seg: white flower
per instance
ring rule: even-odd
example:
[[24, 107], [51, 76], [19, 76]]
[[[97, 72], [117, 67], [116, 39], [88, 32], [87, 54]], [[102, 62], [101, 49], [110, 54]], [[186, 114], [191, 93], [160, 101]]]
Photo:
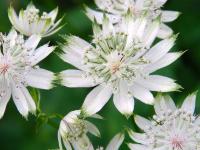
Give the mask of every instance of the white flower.
[[34, 34], [37, 34], [43, 37], [49, 36], [53, 34], [62, 28], [62, 26], [59, 26], [62, 20], [62, 18], [55, 22], [58, 12], [58, 8], [55, 9], [49, 13], [43, 12], [43, 13], [40, 17], [40, 11], [34, 6], [32, 2], [27, 6], [28, 7], [24, 10], [21, 10], [18, 17], [13, 7], [11, 5], [8, 11], [8, 15], [11, 22], [15, 29], [21, 33], [27, 36], [30, 36]]
[[[100, 133], [97, 127], [92, 123], [84, 119], [80, 119], [81, 113], [80, 109], [75, 111], [73, 111], [66, 115], [62, 121], [61, 121], [58, 133], [58, 138], [60, 150], [63, 150], [63, 145], [62, 147], [63, 143], [66, 149], [67, 150], [72, 150], [72, 146], [74, 150], [92, 150], [94, 149], [92, 144], [87, 135], [87, 133], [90, 133], [94, 135], [99, 137], [100, 135]], [[99, 118], [101, 117], [96, 117]], [[93, 117], [92, 115], [91, 117]], [[94, 118], [96, 118], [95, 116]]]
[[92, 20], [97, 19], [98, 23], [102, 23], [103, 17], [103, 13], [106, 13], [112, 21], [114, 23], [116, 23], [120, 21], [122, 16], [127, 13], [128, 9], [129, 10], [135, 15], [133, 16], [141, 17], [145, 12], [148, 16], [148, 21], [150, 21], [150, 22], [159, 16], [161, 16], [161, 21], [162, 23], [160, 27], [160, 31], [158, 33], [158, 37], [162, 38], [166, 38], [172, 35], [173, 31], [166, 25], [164, 23], [172, 22], [173, 21], [177, 19], [180, 13], [176, 11], [169, 11], [161, 10], [162, 6], [166, 3], [167, 0], [95, 0], [96, 5], [98, 6], [101, 11], [96, 11], [86, 7], [86, 13], [88, 17]]
[[[123, 133], [119, 133], [115, 135], [111, 140], [105, 149], [106, 150], [118, 150], [123, 142], [125, 137], [124, 138], [124, 134]], [[100, 147], [95, 150], [104, 150], [104, 148], [102, 147]]]
[[18, 34], [15, 30], [11, 30], [9, 34], [5, 37], [2, 33], [0, 36], [0, 50], [1, 48], [0, 55], [0, 118], [2, 118], [6, 108], [6, 106], [12, 94], [13, 100], [19, 112], [26, 118], [29, 112], [35, 113], [36, 107], [34, 102], [26, 87], [29, 86], [44, 89], [49, 89], [53, 87], [51, 83], [54, 78], [54, 74], [51, 72], [44, 69], [41, 69], [35, 65], [38, 63], [50, 54], [56, 47], [49, 47], [48, 44], [42, 46], [36, 49], [37, 46], [41, 38], [37, 35], [33, 35], [26, 40], [24, 40], [23, 36]]
[[157, 19], [151, 24], [147, 24], [147, 20], [145, 17], [134, 19], [133, 20], [131, 14], [128, 14], [118, 26], [113, 26], [107, 17], [104, 17], [102, 28], [95, 23], [93, 28], [95, 36], [91, 44], [75, 36], [67, 36], [66, 39], [67, 43], [62, 45], [61, 48], [63, 52], [60, 56], [64, 61], [73, 65], [80, 70], [71, 69], [61, 72], [60, 76], [62, 80], [62, 84], [67, 87], [92, 87], [97, 86], [87, 96], [83, 105], [83, 110], [86, 115], [92, 115], [99, 111], [107, 102], [114, 93], [113, 101], [118, 110], [123, 114], [128, 116], [132, 114], [134, 107], [134, 97], [147, 104], [153, 104], [154, 98], [150, 91], [168, 92], [177, 90], [180, 86], [175, 83], [173, 79], [157, 75], [149, 75], [153, 72], [170, 64], [180, 57], [182, 52], [169, 53], [169, 50], [173, 47], [176, 37], [176, 35], [164, 40], [151, 47], [153, 42], [156, 37], [160, 23], [159, 19]]
[[199, 144], [200, 142], [200, 117], [197, 117], [193, 114], [195, 110], [195, 106], [196, 92], [187, 97], [183, 103], [181, 108], [177, 108], [174, 103], [172, 99], [168, 96], [158, 96], [156, 100], [154, 108], [155, 108], [156, 115], [154, 116], [152, 122], [144, 118], [139, 116], [135, 116], [135, 121], [139, 128], [140, 128], [146, 133], [136, 133], [130, 130], [129, 133], [130, 137], [139, 144], [129, 144], [130, 149], [135, 150], [192, 150], [200, 150]]

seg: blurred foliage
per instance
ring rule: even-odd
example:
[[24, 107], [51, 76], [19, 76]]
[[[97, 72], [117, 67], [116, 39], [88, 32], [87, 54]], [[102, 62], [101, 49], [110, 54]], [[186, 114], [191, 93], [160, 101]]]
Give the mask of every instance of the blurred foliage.
[[[30, 116], [27, 122], [17, 111], [12, 101], [8, 105], [4, 118], [0, 122], [0, 150], [44, 150], [58, 148], [57, 139], [57, 129], [60, 119], [56, 116], [47, 116], [45, 115], [60, 114], [63, 116], [73, 110], [79, 109], [86, 95], [92, 89], [72, 89], [59, 86], [49, 91], [41, 90], [41, 110], [43, 111], [37, 119], [33, 116]], [[199, 89], [200, 85], [200, 8], [199, 10], [200, 0], [169, 0], [163, 9], [170, 10], [176, 10], [182, 12], [182, 14], [179, 19], [172, 23], [170, 25], [176, 33], [180, 33], [173, 51], [182, 50], [189, 50], [178, 61], [166, 68], [159, 71], [159, 73], [173, 78], [184, 87], [183, 92], [175, 92], [170, 94], [174, 99], [177, 104], [181, 103], [186, 95], [194, 91]], [[83, 4], [86, 4], [94, 8], [95, 6], [92, 0], [32, 0], [38, 8], [44, 11], [49, 11], [58, 6], [60, 11], [59, 13], [59, 17], [65, 16], [64, 23], [66, 23], [65, 27], [57, 34], [48, 38], [42, 39], [41, 44], [51, 41], [51, 44], [56, 44], [56, 41], [61, 41], [59, 34], [75, 34], [87, 40], [90, 40], [92, 35], [91, 23], [88, 18], [84, 15]], [[128, 120], [118, 112], [111, 101], [110, 101], [100, 113], [100, 114], [106, 118], [95, 123], [99, 127], [102, 134], [102, 139], [91, 137], [94, 145], [107, 145], [108, 141], [112, 138], [114, 134], [124, 129], [125, 126], [138, 130], [133, 121], [132, 117]], [[0, 0], [0, 14], [1, 18], [0, 27], [0, 31], [7, 33], [11, 27], [7, 15], [7, 9], [10, 4], [13, 4], [16, 9], [25, 8], [30, 1], [28, 0]], [[40, 65], [43, 67], [56, 72], [73, 67], [65, 63], [61, 60], [53, 53], [44, 61]], [[135, 113], [149, 117], [153, 114], [153, 107], [145, 105], [137, 101], [135, 107]], [[200, 113], [200, 96], [197, 97], [196, 113]], [[127, 148], [125, 143], [122, 148], [122, 150], [126, 150]], [[45, 122], [50, 122], [51, 126], [42, 123]], [[37, 131], [36, 129], [37, 125], [41, 127]], [[129, 141], [128, 137], [124, 143], [130, 142]], [[52, 128], [53, 125], [56, 128]]]

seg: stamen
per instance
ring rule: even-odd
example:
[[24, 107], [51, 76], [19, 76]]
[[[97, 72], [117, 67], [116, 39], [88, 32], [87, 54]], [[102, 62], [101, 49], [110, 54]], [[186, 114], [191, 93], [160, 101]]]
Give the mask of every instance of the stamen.
[[8, 64], [4, 64], [0, 66], [0, 74], [1, 74], [5, 75], [7, 72], [9, 68], [9, 65]]
[[171, 142], [173, 149], [182, 150], [183, 148], [183, 146], [184, 140], [179, 137], [176, 135], [172, 140]]

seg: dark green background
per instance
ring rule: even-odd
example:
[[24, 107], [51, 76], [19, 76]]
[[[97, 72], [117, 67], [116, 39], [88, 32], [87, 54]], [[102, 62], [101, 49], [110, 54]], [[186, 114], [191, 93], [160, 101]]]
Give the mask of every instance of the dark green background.
[[[177, 104], [181, 103], [187, 94], [199, 89], [200, 85], [200, 0], [169, 0], [165, 6], [165, 9], [181, 11], [182, 14], [179, 19], [172, 23], [170, 25], [176, 33], [180, 33], [174, 50], [189, 50], [178, 61], [166, 68], [159, 71], [159, 73], [176, 79], [178, 83], [182, 85], [184, 88], [183, 92], [171, 93], [172, 98], [173, 97]], [[12, 101], [9, 102], [4, 118], [0, 122], [0, 150], [44, 150], [56, 148], [58, 147], [57, 140], [57, 129], [45, 124], [36, 134], [36, 125], [35, 118], [32, 116], [27, 122], [18, 112]], [[36, 6], [45, 11], [49, 11], [58, 6], [60, 10], [59, 17], [65, 15], [64, 23], [67, 23], [63, 29], [58, 33], [61, 34], [75, 34], [87, 40], [89, 40], [92, 34], [91, 29], [91, 23], [84, 14], [82, 5], [86, 3], [91, 7], [95, 7], [92, 0], [33, 0]], [[48, 114], [58, 113], [64, 115], [73, 110], [79, 109], [84, 99], [84, 98], [91, 89], [71, 89], [59, 86], [49, 91], [41, 91], [42, 95], [41, 103], [43, 111]], [[113, 135], [122, 130], [123, 130], [124, 126], [128, 126], [135, 129], [135, 126], [132, 117], [127, 121], [115, 108], [111, 100], [100, 113], [105, 117], [105, 120], [94, 121], [99, 128], [102, 134], [102, 139], [91, 137], [91, 138], [95, 145], [106, 145]], [[0, 0], [0, 32], [7, 33], [11, 27], [7, 15], [7, 8], [12, 2], [16, 9], [25, 8], [29, 1], [27, 0], [18, 0], [13, 1], [5, 0]], [[41, 63], [41, 66], [50, 70], [56, 72], [73, 67], [61, 61], [54, 53]], [[137, 101], [135, 108], [135, 113], [148, 117], [153, 114], [153, 107], [145, 105]], [[41, 44], [49, 41], [53, 44], [60, 40], [59, 34], [41, 40]], [[197, 99], [196, 113], [200, 113], [200, 95]], [[59, 120], [55, 118], [54, 122], [57, 126], [59, 124]], [[123, 150], [127, 149], [126, 145], [124, 144], [122, 148]], [[128, 137], [125, 142], [129, 142]]]

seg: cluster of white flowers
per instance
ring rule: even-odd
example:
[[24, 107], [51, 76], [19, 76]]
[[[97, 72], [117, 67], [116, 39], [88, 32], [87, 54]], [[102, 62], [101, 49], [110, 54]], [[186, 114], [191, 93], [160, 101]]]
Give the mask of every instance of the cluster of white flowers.
[[50, 71], [40, 68], [37, 64], [48, 56], [56, 47], [48, 44], [38, 47], [41, 38], [52, 35], [61, 29], [62, 18], [57, 21], [58, 7], [49, 13], [43, 12], [41, 15], [39, 10], [31, 3], [17, 15], [12, 5], [8, 10], [8, 15], [13, 27], [7, 36], [0, 32], [0, 118], [3, 117], [8, 101], [12, 98], [19, 112], [27, 119], [29, 113], [37, 114], [37, 107], [32, 97], [27, 88], [30, 87], [42, 89], [52, 89], [55, 81], [60, 81], [63, 86], [74, 88], [77, 87], [95, 87], [87, 96], [80, 110], [76, 110], [69, 113], [61, 120], [58, 132], [59, 149], [63, 150], [63, 145], [65, 150], [118, 150], [123, 142], [125, 137], [124, 133], [119, 133], [115, 135], [106, 148], [93, 146], [92, 141], [89, 139], [88, 132], [100, 138], [100, 131], [88, 118], [102, 119], [103, 118], [95, 113], [99, 112], [113, 95], [113, 101], [118, 111], [128, 118], [133, 114], [135, 99], [139, 100], [146, 104], [153, 105], [156, 113], [151, 121], [137, 115], [135, 115], [135, 122], [145, 133], [137, 133], [128, 128], [128, 134], [136, 143], [127, 145], [132, 150], [200, 150], [200, 117], [194, 116], [196, 93], [189, 95], [183, 103], [181, 108], [177, 108], [172, 99], [168, 96], [158, 95], [155, 99], [152, 92], [167, 92], [178, 91], [181, 87], [173, 79], [152, 73], [171, 64], [181, 56], [184, 52], [169, 52], [174, 45], [177, 35], [173, 35], [173, 31], [165, 23], [171, 22], [177, 19], [180, 13], [175, 11], [167, 11], [161, 9], [167, 0], [95, 0], [96, 5], [99, 7], [99, 12], [86, 6], [86, 15], [93, 21], [93, 36], [92, 41], [88, 42], [76, 36], [70, 35], [64, 37], [65, 43], [60, 45], [62, 52], [58, 53], [61, 59], [77, 68], [65, 70], [56, 75]]

